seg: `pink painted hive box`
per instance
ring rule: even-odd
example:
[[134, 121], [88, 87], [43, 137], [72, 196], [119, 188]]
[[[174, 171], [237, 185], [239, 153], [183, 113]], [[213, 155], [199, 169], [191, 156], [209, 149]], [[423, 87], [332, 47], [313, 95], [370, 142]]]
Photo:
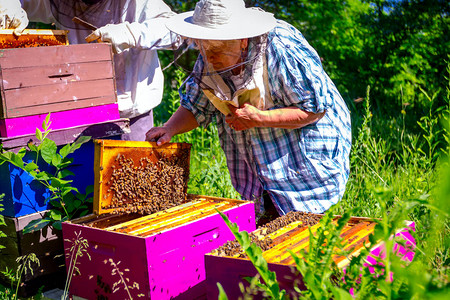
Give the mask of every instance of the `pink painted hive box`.
[[[95, 165], [94, 214], [68, 222], [63, 223], [64, 246], [66, 258], [66, 268], [69, 276], [75, 261], [80, 274], [73, 276], [70, 287], [71, 295], [87, 299], [194, 299], [206, 297], [204, 255], [234, 237], [216, 210], [222, 211], [234, 222], [238, 223], [243, 230], [255, 231], [255, 215], [253, 202], [239, 200], [187, 194], [187, 183], [189, 175], [189, 165], [190, 145], [183, 143], [173, 143], [158, 147], [155, 143], [106, 140], [95, 140]], [[84, 255], [75, 258], [74, 254], [75, 246], [81, 241], [85, 241]]]
[[[295, 253], [300, 254], [302, 249], [308, 251], [310, 231], [314, 236], [322, 224], [318, 223], [322, 215], [298, 212], [288, 214], [271, 222], [264, 227], [260, 227], [251, 233], [263, 251], [263, 256], [268, 263], [269, 269], [276, 273], [276, 277], [281, 289], [285, 290], [292, 299], [298, 298], [298, 293], [295, 288], [302, 290], [306, 289], [301, 274], [297, 271], [295, 261], [287, 250], [291, 250]], [[250, 284], [243, 278], [256, 276], [258, 272], [248, 258], [243, 254], [241, 248], [233, 241], [227, 243], [205, 255], [207, 294], [207, 299], [217, 299], [219, 294], [217, 283], [221, 284], [229, 299], [237, 299], [243, 295], [238, 284], [242, 283], [246, 289]], [[371, 256], [378, 256], [383, 255], [384, 244], [380, 243], [370, 247], [368, 238], [374, 232], [375, 222], [368, 218], [352, 217], [347, 223], [342, 231], [341, 236], [346, 244], [344, 250], [350, 252], [347, 257], [334, 255], [333, 259], [338, 268], [344, 268], [350, 263], [349, 258], [356, 255], [367, 245], [370, 249]], [[395, 244], [394, 250], [404, 261], [411, 262], [414, 256], [415, 241], [411, 234], [415, 227], [413, 222], [408, 221], [405, 227], [395, 235], [403, 242]], [[254, 299], [264, 299], [265, 297], [262, 292], [255, 291]], [[366, 264], [370, 269], [370, 264], [374, 264], [377, 260], [369, 256]]]
[[[73, 45], [43, 42], [44, 38], [61, 31], [55, 31], [45, 30], [46, 34], [25, 34], [17, 40], [5, 40], [5, 36], [9, 37], [13, 34], [0, 34], [0, 137], [11, 137], [32, 134], [40, 127], [47, 114], [51, 113], [52, 129], [57, 130], [82, 125], [120, 119], [118, 108], [111, 45], [103, 43]], [[26, 39], [27, 46], [20, 47], [20, 39]]]

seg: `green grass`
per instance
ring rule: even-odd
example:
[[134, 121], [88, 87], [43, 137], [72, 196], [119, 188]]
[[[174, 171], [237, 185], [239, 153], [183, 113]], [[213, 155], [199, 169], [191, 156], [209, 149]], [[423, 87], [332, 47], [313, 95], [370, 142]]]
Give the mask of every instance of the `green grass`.
[[[381, 280], [375, 285], [367, 284], [367, 291], [375, 291], [372, 295], [360, 291], [357, 298], [374, 298], [376, 291], [382, 291], [381, 299], [445, 299], [449, 294], [450, 256], [449, 219], [450, 177], [448, 157], [450, 153], [449, 142], [449, 121], [450, 85], [445, 99], [437, 99], [422, 90], [429, 102], [428, 108], [419, 115], [415, 112], [409, 111], [407, 106], [398, 107], [398, 114], [388, 118], [381, 112], [372, 110], [369, 89], [363, 102], [358, 103], [348, 102], [352, 114], [353, 142], [351, 157], [351, 173], [343, 199], [334, 208], [334, 213], [341, 214], [348, 212], [355, 216], [382, 218], [381, 228], [385, 230], [384, 238], [398, 218], [408, 219], [415, 222], [417, 243], [416, 255], [413, 263], [407, 268], [398, 268], [394, 263], [393, 268], [398, 277], [397, 286], [386, 284]], [[233, 198], [239, 198], [231, 183], [224, 155], [218, 140], [216, 126], [212, 124], [207, 129], [199, 128], [191, 132], [176, 136], [171, 142], [187, 142], [192, 144], [190, 176], [188, 193]], [[181, 83], [184, 73], [178, 72], [173, 88], [166, 88], [165, 100], [155, 111], [156, 125], [162, 125], [179, 106], [178, 93], [175, 87]], [[320, 276], [320, 281], [327, 277], [303, 264], [302, 273]], [[445, 106], [435, 107], [434, 103], [445, 103]], [[332, 290], [334, 297], [342, 291]], [[303, 296], [311, 298], [317, 297], [313, 294]], [[322, 272], [328, 272], [328, 268], [322, 268]], [[409, 99], [403, 99], [402, 103], [407, 103]], [[417, 126], [409, 126], [415, 122]], [[312, 279], [311, 284], [317, 284]]]
[[[443, 100], [430, 95], [425, 90], [421, 91], [429, 101], [428, 108], [418, 115], [416, 111], [409, 110], [407, 105], [398, 106], [398, 114], [391, 113], [389, 117], [379, 111], [372, 111], [369, 88], [364, 101], [358, 103], [348, 102], [352, 115], [352, 131], [353, 139], [351, 157], [351, 173], [343, 199], [333, 208], [336, 215], [350, 212], [354, 216], [382, 218], [387, 233], [393, 225], [395, 216], [416, 222], [416, 230], [417, 247], [414, 263], [407, 270], [395, 269], [399, 275], [398, 288], [390, 285], [371, 285], [375, 292], [380, 289], [384, 294], [379, 297], [391, 299], [422, 297], [439, 298], [449, 295], [450, 256], [449, 221], [448, 223], [450, 193], [443, 197], [440, 191], [444, 188], [450, 189], [450, 180], [442, 181], [443, 176], [439, 169], [449, 169], [447, 161], [449, 154], [449, 107], [450, 91]], [[172, 142], [187, 142], [193, 145], [191, 156], [191, 172], [189, 184], [189, 192], [205, 195], [239, 198], [231, 184], [226, 166], [226, 161], [219, 145], [216, 126], [212, 124], [206, 129], [198, 128], [191, 132], [175, 137]], [[164, 103], [155, 110], [156, 119], [166, 120], [178, 106], [178, 92], [174, 89], [169, 92]], [[361, 292], [358, 297], [376, 297]], [[435, 107], [436, 103], [445, 103], [445, 106]], [[402, 103], [407, 103], [409, 99], [402, 99]], [[418, 293], [416, 285], [421, 289]], [[160, 114], [163, 110], [166, 115]]]

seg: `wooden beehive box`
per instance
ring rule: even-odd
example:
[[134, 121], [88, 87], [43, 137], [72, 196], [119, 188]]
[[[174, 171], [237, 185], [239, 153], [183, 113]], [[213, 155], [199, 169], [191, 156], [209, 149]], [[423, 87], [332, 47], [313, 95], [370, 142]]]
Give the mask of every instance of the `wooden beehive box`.
[[177, 143], [157, 147], [155, 143], [105, 140], [97, 140], [95, 152], [96, 180], [94, 195], [94, 214], [69, 222], [63, 222], [63, 232], [66, 256], [66, 267], [70, 266], [71, 248], [75, 240], [86, 239], [89, 245], [87, 250], [91, 259], [86, 255], [77, 258], [80, 275], [74, 276], [70, 288], [71, 295], [87, 299], [130, 299], [169, 299], [173, 298], [194, 299], [206, 296], [205, 281], [204, 254], [233, 238], [232, 234], [215, 209], [222, 211], [243, 229], [253, 231], [255, 226], [254, 202], [197, 195], [186, 194], [189, 171], [189, 144]]
[[[0, 244], [5, 247], [0, 250], [0, 270], [17, 270], [18, 266], [17, 258], [32, 253], [36, 255], [40, 263], [39, 265], [32, 263], [33, 273], [27, 272], [22, 276], [19, 291], [20, 297], [29, 297], [36, 294], [38, 290], [44, 285], [48, 288], [55, 287], [64, 283], [62, 279], [64, 276], [64, 266], [62, 233], [58, 230], [48, 227], [29, 233], [24, 234], [23, 230], [29, 222], [41, 218], [47, 212], [45, 211], [24, 216], [12, 218], [4, 217], [5, 224], [0, 229], [5, 235], [0, 238]], [[4, 282], [5, 286], [11, 286], [11, 281], [2, 274], [0, 274], [0, 281]]]
[[1, 99], [0, 114], [0, 136], [5, 137], [11, 137], [35, 133], [36, 127], [40, 128], [47, 114], [51, 112], [52, 129], [59, 129], [100, 122], [119, 119], [111, 45], [104, 43], [67, 45], [67, 33], [63, 31], [40, 30], [28, 31], [19, 38], [15, 37], [7, 30], [2, 30], [0, 34], [0, 77], [0, 95]]
[[[310, 233], [315, 234], [320, 225], [318, 221], [322, 215], [304, 214], [289, 224], [279, 228], [269, 229], [261, 227], [251, 233], [262, 242], [258, 242], [263, 251], [263, 256], [266, 260], [271, 271], [275, 272], [281, 289], [285, 290], [294, 298], [298, 297], [295, 286], [301, 290], [305, 288], [302, 277], [296, 269], [294, 260], [286, 249], [290, 249], [295, 253], [300, 253], [302, 249], [308, 251]], [[205, 259], [207, 294], [207, 299], [217, 299], [219, 294], [217, 282], [221, 284], [230, 299], [237, 299], [243, 295], [239, 287], [240, 282], [245, 286], [250, 286], [244, 277], [255, 277], [258, 273], [249, 259], [241, 253], [242, 249], [236, 249], [236, 242], [230, 242], [205, 255]], [[350, 252], [349, 257], [356, 255], [369, 241], [369, 235], [374, 232], [375, 222], [368, 218], [352, 217], [345, 226], [341, 235], [347, 243], [345, 250]], [[415, 242], [409, 230], [414, 230], [414, 222], [407, 222], [407, 226], [396, 234], [405, 241], [405, 247], [396, 243], [395, 250], [398, 255], [402, 256], [404, 260], [411, 261], [414, 255]], [[348, 258], [336, 255], [333, 259], [339, 268], [344, 268], [349, 262]], [[371, 248], [371, 255], [378, 256], [382, 255], [383, 244], [379, 243]], [[254, 299], [263, 299], [264, 295], [260, 293], [255, 295]], [[367, 264], [372, 264], [376, 261], [369, 256]], [[292, 218], [289, 214], [284, 217]]]

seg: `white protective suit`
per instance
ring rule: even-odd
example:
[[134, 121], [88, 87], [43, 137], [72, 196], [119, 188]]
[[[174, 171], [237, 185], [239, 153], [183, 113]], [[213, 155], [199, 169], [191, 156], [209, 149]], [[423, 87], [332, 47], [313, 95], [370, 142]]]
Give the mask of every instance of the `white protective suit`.
[[[115, 72], [119, 109], [122, 118], [133, 118], [149, 112], [161, 102], [163, 91], [163, 75], [156, 50], [163, 49], [173, 49], [174, 42], [170, 33], [165, 26], [165, 20], [174, 14], [168, 6], [161, 0], [106, 0], [97, 5], [107, 5], [108, 1], [119, 1], [121, 11], [112, 13], [107, 9], [98, 15], [98, 19], [114, 18], [108, 20], [116, 24], [125, 23], [128, 30], [118, 33], [125, 34], [130, 43], [130, 47], [114, 55]], [[54, 23], [58, 29], [69, 29], [68, 39], [70, 44], [77, 44], [86, 43], [85, 38], [93, 32], [88, 29], [76, 29], [68, 28], [59, 22], [52, 13], [50, 0], [20, 0], [25, 11], [30, 21], [46, 23]], [[67, 25], [74, 16], [68, 16], [63, 20]], [[72, 0], [52, 0], [56, 2], [69, 2]]]

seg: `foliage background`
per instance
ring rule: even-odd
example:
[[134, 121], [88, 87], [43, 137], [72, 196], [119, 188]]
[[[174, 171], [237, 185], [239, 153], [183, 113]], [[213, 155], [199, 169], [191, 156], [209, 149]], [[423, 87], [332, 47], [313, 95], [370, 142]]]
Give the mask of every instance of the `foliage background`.
[[[382, 217], [403, 209], [406, 218], [416, 223], [418, 247], [415, 262], [403, 278], [415, 278], [404, 285], [396, 296], [387, 295], [387, 298], [410, 297], [414, 294], [412, 286], [418, 283], [421, 297], [446, 296], [449, 291], [450, 238], [448, 216], [449, 196], [440, 196], [438, 187], [449, 188], [449, 178], [439, 175], [438, 169], [448, 169], [447, 159], [449, 151], [450, 41], [450, 2], [438, 0], [349, 0], [345, 1], [272, 0], [246, 1], [247, 6], [258, 6], [297, 27], [321, 56], [323, 66], [342, 94], [351, 112], [353, 143], [351, 157], [351, 172], [344, 197], [335, 209], [337, 213], [351, 212], [353, 216]], [[175, 137], [174, 142], [182, 141], [192, 143], [190, 193], [235, 198], [239, 198], [231, 184], [223, 155], [217, 139], [217, 130], [215, 126], [204, 129], [198, 128], [191, 132]], [[186, 67], [195, 62], [196, 54], [188, 52], [175, 64], [170, 65], [176, 52], [159, 52], [163, 67], [170, 66], [165, 70], [166, 82], [164, 101], [154, 112], [157, 125], [163, 124], [178, 107], [178, 87], [187, 75], [178, 65]], [[177, 12], [193, 11], [196, 1], [181, 1], [165, 0]]]
[[[324, 0], [320, 1], [296, 0], [246, 0], [247, 6], [258, 6], [297, 27], [321, 56], [324, 68], [337, 86], [351, 111], [353, 143], [351, 155], [351, 172], [344, 197], [334, 209], [337, 214], [350, 213], [355, 216], [382, 217], [386, 227], [391, 226], [390, 220], [400, 211], [404, 213], [404, 217], [415, 222], [418, 246], [413, 264], [403, 271], [396, 270], [397, 277], [395, 293], [384, 287], [374, 286], [384, 294], [378, 298], [401, 299], [448, 299], [450, 267], [449, 203], [450, 197], [449, 155], [450, 67], [450, 2], [446, 0], [348, 0], [344, 1]], [[225, 160], [217, 138], [217, 128], [213, 125], [205, 129], [200, 128], [174, 138], [174, 142], [188, 142], [193, 144], [191, 156], [191, 175], [188, 192], [195, 194], [239, 198], [231, 184]], [[187, 74], [179, 66], [192, 66], [196, 57], [196, 53], [188, 52], [180, 58], [177, 64], [172, 64], [175, 52], [162, 50], [159, 54], [165, 73], [164, 101], [154, 110], [155, 125], [162, 125], [179, 106], [178, 89]], [[164, 0], [175, 12], [192, 11], [197, 0]], [[311, 269], [312, 274], [321, 274], [319, 269]]]

